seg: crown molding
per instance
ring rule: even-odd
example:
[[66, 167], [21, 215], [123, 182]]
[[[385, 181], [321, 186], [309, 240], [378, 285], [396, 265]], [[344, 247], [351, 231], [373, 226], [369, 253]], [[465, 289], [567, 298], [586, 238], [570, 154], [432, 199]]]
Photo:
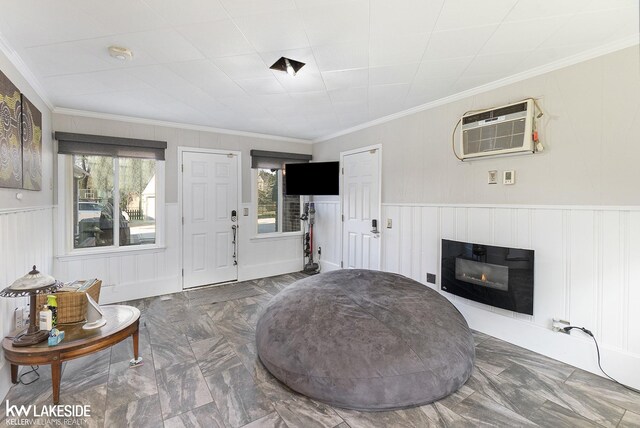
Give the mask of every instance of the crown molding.
[[53, 113], [74, 116], [117, 121], [131, 123], [174, 128], [216, 133], [230, 135], [272, 140], [287, 142], [307, 144], [312, 144], [312, 140], [301, 139], [275, 135], [233, 130], [200, 125], [191, 124], [128, 116], [74, 109], [58, 107], [54, 107]]
[[16, 68], [18, 72], [27, 82], [38, 96], [50, 110], [54, 109], [53, 103], [50, 100], [46, 92], [38, 80], [15, 50], [12, 49], [2, 34], [0, 32], [0, 50], [12, 65]]
[[437, 107], [475, 95], [486, 92], [547, 73], [570, 66], [640, 44], [639, 35], [637, 34], [608, 44], [547, 64], [495, 81], [473, 88], [442, 98], [396, 113], [389, 115], [315, 139], [311, 142], [318, 143], [349, 134], [397, 119]]

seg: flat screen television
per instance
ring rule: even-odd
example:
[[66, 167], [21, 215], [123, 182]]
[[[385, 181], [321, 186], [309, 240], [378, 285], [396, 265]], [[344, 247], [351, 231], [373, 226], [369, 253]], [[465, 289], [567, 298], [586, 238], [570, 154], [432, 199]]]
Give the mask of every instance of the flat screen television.
[[339, 162], [335, 161], [333, 162], [299, 163], [285, 164], [285, 175], [286, 179], [285, 186], [285, 195], [339, 195]]

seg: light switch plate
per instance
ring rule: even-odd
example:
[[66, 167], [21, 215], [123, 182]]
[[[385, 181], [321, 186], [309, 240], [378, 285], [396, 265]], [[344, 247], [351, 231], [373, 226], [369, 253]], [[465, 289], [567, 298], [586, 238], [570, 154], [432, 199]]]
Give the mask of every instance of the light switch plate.
[[498, 177], [497, 175], [498, 171], [496, 170], [491, 170], [489, 171], [488, 172], [488, 184], [497, 184], [498, 182]]
[[392, 227], [392, 219], [387, 219], [387, 222], [386, 227], [389, 229], [393, 228]]
[[511, 185], [515, 184], [515, 170], [511, 170], [507, 171], [504, 171], [503, 176], [503, 184], [507, 185]]

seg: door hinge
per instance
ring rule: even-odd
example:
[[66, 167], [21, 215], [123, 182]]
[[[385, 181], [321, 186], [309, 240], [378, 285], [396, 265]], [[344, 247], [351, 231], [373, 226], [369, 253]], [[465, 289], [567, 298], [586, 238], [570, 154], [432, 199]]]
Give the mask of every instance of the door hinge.
[[343, 263], [341, 260], [340, 265], [340, 267], [343, 268]]
[[184, 172], [184, 164], [181, 164], [181, 171]]
[[342, 214], [341, 217], [341, 221], [344, 222], [344, 214]]
[[182, 269], [181, 272], [181, 276], [184, 277], [184, 269]]
[[345, 167], [341, 168], [341, 174], [344, 175], [344, 168]]
[[184, 225], [184, 217], [182, 217], [182, 225]]

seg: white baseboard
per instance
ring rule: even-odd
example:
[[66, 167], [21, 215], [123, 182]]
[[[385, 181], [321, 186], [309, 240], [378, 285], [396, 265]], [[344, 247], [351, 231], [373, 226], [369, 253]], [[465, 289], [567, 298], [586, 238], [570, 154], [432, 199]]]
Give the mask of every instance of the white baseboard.
[[[551, 330], [529, 322], [509, 317], [469, 305], [459, 300], [451, 302], [460, 310], [471, 328], [478, 331], [579, 368], [603, 377], [597, 363], [596, 349], [592, 339], [578, 331], [574, 331], [569, 335], [555, 332]], [[601, 347], [602, 364], [607, 373], [623, 384], [636, 388], [640, 388], [640, 357], [619, 350]]]
[[273, 263], [268, 263], [239, 267], [238, 276], [238, 281], [244, 281], [267, 277], [300, 271], [303, 269], [302, 257]]
[[100, 304], [108, 304], [149, 297], [180, 292], [182, 291], [180, 277], [175, 276], [166, 278], [120, 284], [116, 285], [103, 287], [100, 296]]
[[327, 272], [341, 269], [340, 265], [338, 264], [322, 260], [320, 262], [320, 271], [323, 272]]

